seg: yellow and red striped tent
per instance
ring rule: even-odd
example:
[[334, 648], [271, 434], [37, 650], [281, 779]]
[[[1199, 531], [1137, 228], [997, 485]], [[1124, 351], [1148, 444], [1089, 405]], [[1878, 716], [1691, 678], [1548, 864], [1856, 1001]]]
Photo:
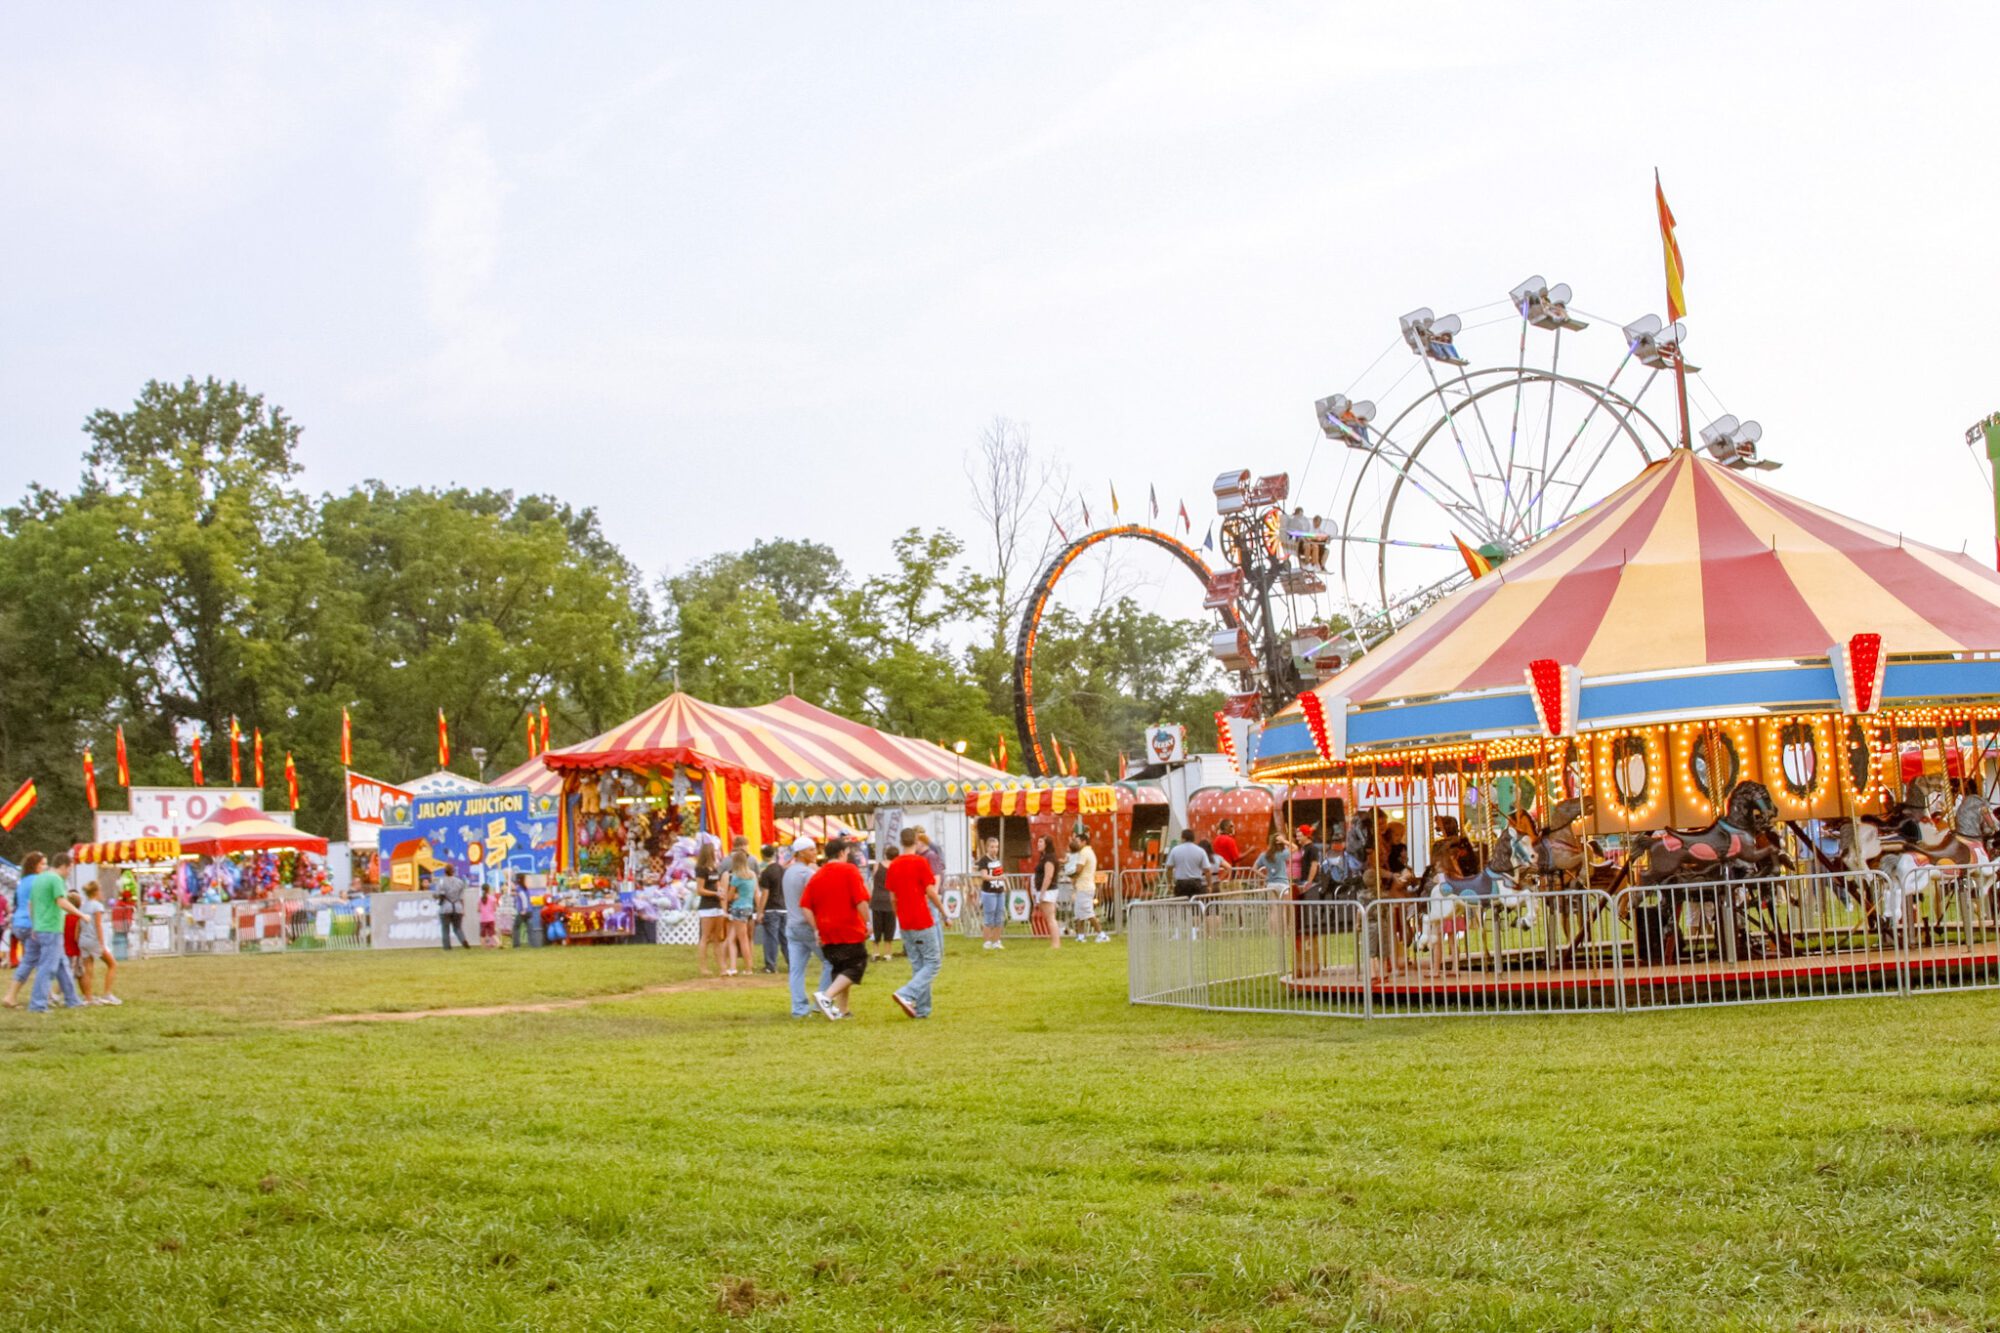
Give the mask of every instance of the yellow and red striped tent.
[[492, 780], [488, 785], [501, 789], [526, 788], [532, 797], [553, 797], [560, 794], [562, 786], [560, 774], [544, 765], [540, 757], [536, 756]]
[[[1858, 634], [1877, 634], [1888, 665], [1882, 701], [1994, 699], [2000, 685], [2000, 574], [1963, 554], [1935, 548], [1799, 500], [1688, 450], [1677, 450], [1495, 570], [1444, 598], [1375, 650], [1315, 690], [1328, 711], [1341, 707], [1349, 749], [1404, 749], [1477, 737], [1538, 734], [1526, 672], [1532, 660], [1552, 661], [1580, 676], [1580, 728], [1673, 718], [1841, 710], [1829, 650]], [[1315, 755], [1308, 726], [1296, 702], [1264, 725], [1254, 771], [1271, 777]]]

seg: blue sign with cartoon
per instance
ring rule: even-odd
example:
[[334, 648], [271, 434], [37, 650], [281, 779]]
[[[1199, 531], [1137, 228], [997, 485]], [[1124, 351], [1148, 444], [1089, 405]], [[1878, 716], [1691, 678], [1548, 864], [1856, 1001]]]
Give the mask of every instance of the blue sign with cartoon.
[[398, 888], [416, 888], [420, 874], [434, 872], [449, 862], [460, 867], [471, 883], [504, 883], [513, 872], [546, 873], [552, 869], [555, 847], [556, 813], [554, 796], [534, 796], [525, 788], [419, 795], [405, 805], [385, 810], [379, 845], [392, 884]]

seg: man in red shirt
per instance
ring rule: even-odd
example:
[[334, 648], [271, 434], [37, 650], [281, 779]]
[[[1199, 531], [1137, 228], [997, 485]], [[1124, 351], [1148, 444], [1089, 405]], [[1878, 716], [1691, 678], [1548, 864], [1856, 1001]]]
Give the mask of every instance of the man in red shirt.
[[829, 1021], [851, 1016], [847, 995], [851, 987], [861, 981], [867, 967], [868, 909], [871, 894], [860, 869], [845, 858], [846, 842], [836, 838], [827, 846], [826, 861], [807, 883], [800, 897], [799, 907], [806, 927], [816, 932], [827, 967], [834, 973], [834, 981], [823, 991], [814, 992], [811, 999]]
[[1234, 836], [1233, 820], [1226, 818], [1219, 822], [1217, 834], [1211, 842], [1216, 855], [1226, 866], [1233, 867], [1238, 863], [1241, 855], [1240, 848]]
[[918, 830], [910, 826], [901, 832], [901, 852], [886, 869], [886, 885], [893, 896], [899, 929], [913, 973], [910, 981], [891, 995], [895, 1003], [911, 1018], [927, 1018], [931, 1011], [931, 986], [941, 966], [943, 949], [942, 926], [943, 907], [938, 892], [936, 875], [928, 859], [918, 849]]

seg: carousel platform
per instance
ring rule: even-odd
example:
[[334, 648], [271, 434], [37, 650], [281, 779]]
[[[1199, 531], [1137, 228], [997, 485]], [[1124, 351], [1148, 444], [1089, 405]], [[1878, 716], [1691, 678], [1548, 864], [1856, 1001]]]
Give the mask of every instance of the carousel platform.
[[1293, 994], [1354, 999], [1366, 993], [1385, 1001], [1438, 999], [1559, 997], [1584, 992], [1612, 993], [1621, 990], [1643, 1002], [1647, 996], [1706, 992], [1782, 999], [1788, 991], [1803, 999], [1848, 990], [1896, 990], [1934, 980], [1962, 988], [1970, 977], [1985, 976], [2000, 986], [2000, 940], [1855, 952], [1837, 952], [1734, 960], [1700, 959], [1674, 964], [1638, 964], [1606, 958], [1571, 967], [1527, 965], [1491, 968], [1485, 958], [1470, 959], [1458, 966], [1412, 962], [1393, 967], [1378, 963], [1366, 978], [1355, 965], [1337, 965], [1309, 975], [1286, 974], [1282, 982]]

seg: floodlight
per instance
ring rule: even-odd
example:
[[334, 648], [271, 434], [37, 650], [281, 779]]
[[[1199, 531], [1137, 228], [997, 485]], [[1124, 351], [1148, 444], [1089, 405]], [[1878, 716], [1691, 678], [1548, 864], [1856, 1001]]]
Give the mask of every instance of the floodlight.
[[1437, 316], [1429, 307], [1422, 307], [1401, 317], [1399, 322], [1403, 338], [1415, 353], [1430, 359], [1461, 366], [1468, 363], [1455, 347], [1453, 340], [1463, 326], [1458, 315]]
[[1353, 401], [1343, 394], [1335, 394], [1317, 401], [1316, 412], [1323, 433], [1330, 439], [1339, 441], [1353, 448], [1371, 449], [1370, 425], [1376, 413], [1376, 405], [1371, 401]]

